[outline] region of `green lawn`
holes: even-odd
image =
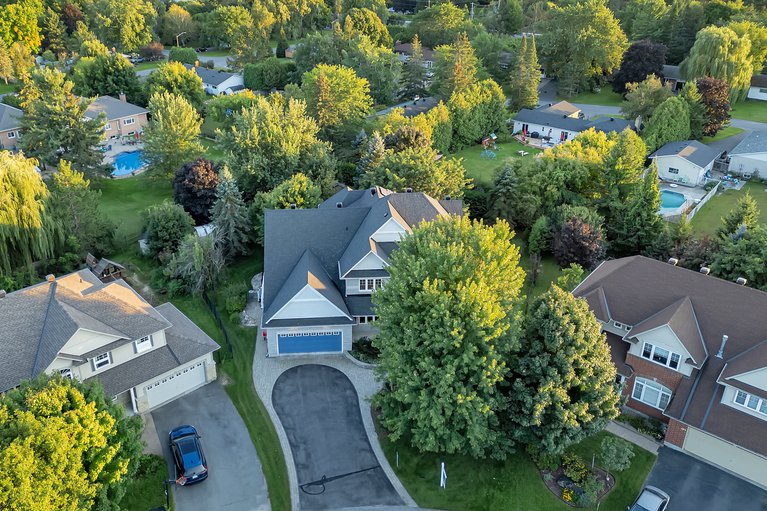
[[[752,121],[763,122],[767,122],[767,101],[751,100],[745,100],[734,104],[732,108],[731,115],[733,118]]]
[[[136,71],[151,69],[156,69],[167,61],[163,59],[155,61],[147,62],[143,62],[139,63],[134,66]]]
[[[697,236],[713,235],[721,224],[721,218],[734,208],[739,198],[748,191],[756,201],[761,212],[760,219],[760,223],[767,223],[767,192],[765,191],[766,185],[759,182],[748,182],[741,191],[729,189],[719,193],[703,206],[700,211],[696,214],[691,223],[693,231]]]
[[[231,50],[227,49],[217,49],[215,50],[209,50],[205,52],[198,52],[198,58],[203,60],[207,57],[224,57],[229,56]]]
[[[222,127],[222,123],[215,120],[210,115],[204,118],[203,123],[201,129],[202,134],[207,137],[214,138],[216,134],[216,130]]]
[[[494,176],[495,170],[500,167],[505,159],[511,157],[516,158],[520,157],[517,153],[520,149],[529,153],[525,158],[531,158],[542,151],[519,143],[515,139],[511,141],[497,144],[498,148],[495,159],[488,159],[480,157],[485,149],[480,145],[470,147],[449,155],[450,157],[463,158],[463,162],[467,176],[479,183],[492,184]]]
[[[0,94],[4,94],[13,92],[17,89],[17,85],[12,83],[7,84],[3,83],[0,83]]]
[[[101,207],[104,214],[112,219],[117,225],[116,237],[118,244],[135,243],[140,235],[143,221],[142,214],[147,207],[161,202],[172,197],[172,189],[169,180],[156,179],[149,177],[146,173],[138,176],[121,179],[104,179],[95,184],[102,192]]]
[[[166,500],[164,492],[164,481],[168,478],[167,465],[163,458],[155,455],[144,455],[141,459],[137,473],[128,484],[127,491],[120,503],[120,510],[125,511],[142,511],[165,506]],[[173,509],[172,494],[171,492],[171,509]]]
[[[384,435],[379,435],[383,449],[393,469],[410,494],[421,507],[451,511],[564,511],[572,509],[552,494],[545,485],[532,461],[520,450],[503,462],[488,460],[476,460],[467,456],[426,454],[419,453],[402,440],[392,444]],[[603,500],[600,506],[601,511],[621,511],[627,508],[642,488],[655,459],[653,454],[634,446],[635,455],[630,469],[616,475],[617,485]],[[574,448],[589,464],[593,454],[598,451],[602,439],[611,434],[603,432],[582,442]],[[440,461],[444,461],[448,478],[446,490],[438,488]],[[399,452],[399,468],[396,467],[396,456]]]
[[[720,140],[731,137],[738,134],[743,132],[743,129],[731,126],[728,126],[718,131],[715,136],[711,137],[703,137],[702,142],[707,144],[715,141]],[[767,121],[767,117],[765,120]]]
[[[569,98],[556,98],[559,100],[565,100],[571,103],[577,103],[610,106],[620,106],[623,102],[623,98],[620,94],[614,93],[610,87],[606,87],[601,89],[599,93],[589,92],[585,92]]]

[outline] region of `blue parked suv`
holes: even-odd
[[[189,425],[184,425],[173,429],[169,434],[169,441],[176,469],[176,482],[181,485],[188,485],[197,483],[202,481],[208,477],[208,471],[207,464],[198,433],[194,427]]]

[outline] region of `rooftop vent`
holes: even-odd
[[[297,209],[297,205],[295,203],[291,203],[290,205],[290,209],[294,210]]]
[[[376,189],[377,188],[373,187],[371,189],[370,187],[370,191],[371,195],[376,195]]]
[[[450,195],[446,195],[444,199],[445,200],[447,201],[451,200],[451,196]]]
[[[700,271],[701,274],[708,275],[710,272],[710,268],[705,266],[702,266],[699,271]]]
[[[675,266],[678,264],[679,260],[676,258],[672,258],[674,257],[670,258],[669,258],[667,262],[672,265]]]
[[[744,286],[747,284],[747,279],[746,279],[742,277],[738,277],[735,282],[739,285]]]
[[[412,188],[409,187],[405,189],[405,192],[408,193],[412,193],[413,189],[412,191]]]
[[[336,202],[336,208],[341,208],[343,207],[343,203],[341,202]]]
[[[719,350],[716,355],[716,357],[722,359],[725,346],[728,340],[728,335],[723,335],[722,338],[722,342],[720,346]]]
[[[46,277],[46,281],[49,282],[54,282],[55,280],[55,275],[51,274],[48,274]]]
[[[6,292],[3,288],[1,291],[0,289],[0,299],[5,297],[6,296]]]

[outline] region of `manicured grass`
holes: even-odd
[[[215,141],[204,138],[199,139],[205,149],[205,156],[211,160],[216,162],[220,161],[224,159],[225,155],[224,151],[219,148]]]
[[[692,220],[691,225],[694,233],[698,236],[713,235],[721,225],[721,218],[727,214],[736,204],[739,198],[741,197],[748,191],[756,201],[760,210],[760,223],[767,223],[767,198],[766,185],[760,182],[749,182],[740,190],[736,190],[728,189],[723,192],[720,192],[702,207]]]
[[[202,126],[201,131],[203,135],[210,138],[214,138],[216,134],[216,129],[222,128],[223,124],[213,119],[211,115],[204,118]]]
[[[515,140],[510,141],[497,144],[498,148],[495,159],[489,159],[480,157],[485,149],[480,145],[470,147],[449,155],[450,157],[463,158],[463,163],[466,170],[466,175],[479,183],[492,184],[496,168],[501,166],[504,160],[508,158],[520,158],[516,151],[523,150],[529,153],[525,158],[532,158],[542,150],[523,145]]]
[[[0,94],[4,94],[14,92],[17,88],[16,84],[11,83],[7,84],[3,83],[0,83]]]
[[[521,447],[505,461],[477,460],[466,456],[420,453],[402,440],[392,444],[385,435],[379,434],[382,447],[395,472],[420,507],[453,511],[564,511],[572,509],[551,493],[545,485],[537,469]],[[616,475],[617,484],[600,505],[600,509],[606,511],[617,511],[626,509],[640,491],[656,458],[653,454],[634,446],[635,456],[629,469]],[[612,434],[602,432],[573,447],[589,465],[593,454],[598,452],[602,439]],[[440,461],[444,461],[448,479],[446,489],[439,489]],[[399,468],[396,467],[396,456],[399,452]]]
[[[565,100],[571,103],[577,103],[610,106],[620,106],[623,102],[623,98],[620,94],[614,93],[610,87],[606,87],[601,89],[599,93],[589,92],[585,92],[569,98],[565,97],[557,99],[561,100]]]
[[[146,62],[142,62],[134,65],[136,71],[151,69],[155,69],[166,62],[165,58],[157,61]]]
[[[128,484],[126,493],[120,503],[120,510],[125,511],[146,511],[153,508],[164,507],[166,503],[166,498],[164,492],[164,481],[168,478],[167,465],[162,457],[154,455],[143,455],[137,473]],[[171,509],[173,509],[172,492],[171,494]]]
[[[205,52],[197,52],[199,59],[204,60],[206,56],[209,57],[224,57],[229,56],[231,50],[227,49],[219,49],[215,50],[209,50]]]
[[[767,122],[767,101],[751,100],[745,100],[734,104],[732,108],[731,115],[733,118],[759,122]]]
[[[728,126],[718,131],[715,136],[711,137],[703,137],[702,142],[707,144],[715,141],[720,140],[731,137],[738,134],[743,132],[743,129],[731,126]]]
[[[121,179],[105,179],[93,184],[102,190],[101,206],[102,212],[117,224],[116,240],[119,244],[132,243],[137,241],[142,229],[143,219],[142,214],[147,207],[160,203],[164,200],[172,198],[172,188],[169,180],[151,178],[146,173],[137,176]]]

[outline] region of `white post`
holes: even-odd
[[[446,488],[446,484],[447,476],[445,468],[445,463],[441,461],[440,482],[440,488]]]
[[[396,451],[396,467],[399,468],[399,453],[400,452]]]
[[[472,21],[474,18],[474,2],[471,2],[471,10],[470,14]]]

